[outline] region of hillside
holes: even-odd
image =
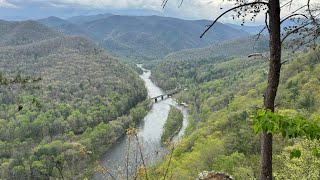
[[[65,22],[65,26],[60,24],[59,26],[54,26],[56,20],[52,20],[53,22],[41,20],[41,22],[62,32],[65,32],[84,35],[92,39],[107,49],[115,55],[128,58],[141,60],[158,58],[179,50],[191,48],[198,48],[207,46],[212,44],[239,37],[248,36],[249,33],[218,23],[213,30],[206,34],[206,38],[200,39],[199,37],[205,28],[205,26],[211,23],[210,21],[204,20],[193,21],[159,16],[135,16],[105,15],[109,17],[102,16],[86,17],[92,21],[87,22],[86,20],[77,23]],[[104,17],[101,19],[94,20],[99,17]],[[64,19],[59,22],[65,21]]]
[[[162,59],[155,62],[151,62],[147,64],[148,68],[152,68],[153,71],[151,79],[164,89],[174,89],[178,83],[183,84],[187,84],[193,82],[201,83],[205,81],[209,81],[215,77],[221,75],[219,68],[215,67],[215,64],[223,62],[231,59],[247,57],[250,54],[260,52],[262,53],[268,51],[268,39],[262,36],[257,42],[254,37],[246,37],[228,41],[218,44],[203,48],[182,50],[168,55]]]
[[[1,85],[0,90],[0,170],[0,179],[45,179],[49,177],[58,179],[63,178],[58,171],[62,171],[66,179],[83,177],[93,172],[91,168],[98,157],[125,132],[124,129],[140,121],[146,112],[146,104],[141,104],[147,94],[143,82],[134,71],[106,53],[104,49],[97,46],[91,41],[82,37],[73,37],[63,36],[56,32],[37,22],[28,21],[26,22],[0,22],[0,27],[9,27],[14,30],[2,35],[2,39],[10,39],[13,31],[16,39],[9,41],[3,41],[0,50],[0,66],[1,78],[11,79],[18,74],[19,79],[26,76],[35,77],[41,77],[41,81],[35,84],[40,88],[28,91],[22,90],[13,84],[9,86]],[[23,106],[22,110],[18,112],[18,107]],[[23,34],[28,35],[20,38]],[[84,156],[83,152],[89,153]],[[36,32],[36,37],[32,34]]]
[[[200,172],[211,170],[228,173],[236,179],[259,179],[260,147],[260,135],[254,133],[252,118],[258,109],[262,108],[263,98],[267,83],[267,72],[268,64],[263,58],[234,58],[210,65],[206,70],[200,65],[194,65],[192,69],[200,69],[195,73],[196,79],[204,73],[209,78],[202,82],[198,80],[194,81],[193,77],[186,73],[179,73],[177,80],[183,79],[185,90],[174,97],[179,101],[186,102],[189,106],[189,122],[184,139],[175,148],[172,157],[168,156],[161,164],[149,169],[151,179],[158,179],[162,177],[168,166],[169,160],[171,164],[167,171],[172,179],[187,179],[191,177],[197,177]],[[276,99],[276,113],[293,117],[304,117],[315,123],[319,122],[320,88],[320,50],[319,45],[315,50],[311,49],[307,52],[296,54],[290,54],[284,53],[283,61],[289,60],[283,65],[278,95]],[[318,139],[313,141],[302,138],[290,140],[279,135],[274,135],[273,144],[273,171],[274,179],[317,179],[319,174],[320,158],[313,153],[320,147]],[[296,149],[301,151],[301,158],[290,158],[290,153]],[[164,71],[166,77],[170,77],[169,72]]]

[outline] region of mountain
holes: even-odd
[[[113,14],[107,13],[105,14],[92,15],[84,16],[85,15],[78,16],[74,16],[67,19],[68,20],[71,22],[79,24],[97,20],[107,18],[111,16],[113,16]]]
[[[7,46],[22,45],[27,44],[38,41],[59,36],[61,36],[61,34],[45,26],[34,21],[9,22],[9,21],[0,20],[0,46]]]
[[[69,35],[79,35],[83,36],[90,37],[90,33],[85,30],[86,29],[77,24],[64,19],[63,19],[56,17],[52,16],[47,18],[36,20],[40,23],[54,29],[64,34]]]
[[[163,58],[167,61],[192,61],[203,60],[218,57],[224,58],[229,57],[240,57],[247,56],[252,53],[263,52],[268,51],[269,45],[267,37],[261,36],[259,40],[257,40],[252,36],[250,37],[244,37],[226,41],[222,43],[218,43],[204,48],[188,49],[183,50],[172,53]]]
[[[153,73],[151,77],[153,81],[157,83],[161,88],[168,90],[173,89],[179,84],[189,84],[191,79],[199,83],[213,79],[217,76],[220,77],[222,72],[216,71],[213,70],[217,69],[214,65],[237,58],[245,58],[249,55],[253,53],[263,53],[268,51],[268,39],[262,35],[258,41],[253,37],[246,37],[240,38],[209,46],[210,47],[183,50],[172,53],[157,61],[159,63],[151,62],[147,64],[148,68],[151,68]]]
[[[245,31],[253,35],[255,35],[259,33],[264,27],[264,25],[250,26],[244,25],[244,26],[228,23],[224,24],[227,25],[233,28]],[[267,32],[267,30],[264,30],[263,32],[264,36]]]
[[[159,58],[176,51],[184,49],[204,47],[216,43],[235,38],[247,36],[250,34],[242,30],[235,29],[220,23],[216,24],[211,31],[208,32],[204,38],[200,39],[199,37],[204,30],[206,25],[210,24],[212,22],[205,20],[199,20],[195,21],[189,20],[184,20],[175,18],[156,16],[125,16],[115,15],[109,17],[74,25],[72,22],[64,23],[68,25],[51,26],[56,22],[49,23],[46,21],[39,21],[62,32],[68,32],[68,34],[80,34],[92,39],[115,55],[132,59],[145,60]],[[92,18],[94,19],[101,16],[89,16],[88,19]]]
[[[102,155],[118,138],[124,134],[126,129],[138,122],[146,115],[147,103],[140,103],[147,97],[147,92],[142,81],[136,72],[110,55],[103,49],[87,38],[75,36],[65,36],[35,21],[16,22],[0,21],[0,32],[1,36],[0,47],[0,105],[0,179],[45,179],[49,178],[57,179],[62,178],[55,169],[59,168],[57,162],[63,164],[63,174],[65,179],[82,179],[89,176],[96,159]],[[38,82],[32,83],[27,79],[31,77],[42,79]],[[81,151],[90,152],[90,156],[83,158]],[[12,83],[7,86],[8,82]]]

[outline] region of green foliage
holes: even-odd
[[[167,120],[166,121],[163,127],[163,133],[161,137],[161,143],[164,144],[169,141],[178,133],[182,126],[183,122],[183,115],[181,111],[177,108],[171,106],[170,109]]]
[[[318,142],[306,140],[301,140],[294,144],[288,146],[283,149],[281,153],[274,155],[274,175],[275,179],[298,179],[305,180],[314,179],[318,179],[320,162],[320,158],[315,156],[312,151],[320,146]],[[302,155],[300,158],[291,158],[290,156],[293,151],[300,151]]]
[[[259,110],[259,116],[257,114],[257,109],[262,109],[263,102],[263,95],[266,89],[267,76],[266,71],[268,67],[267,62],[263,59],[234,58],[219,62],[212,62],[213,64],[203,64],[199,63],[179,71],[173,83],[180,83],[186,90],[176,97],[182,102],[186,102],[189,106],[189,122],[185,136],[175,149],[173,155],[172,167],[169,172],[176,179],[186,179],[196,177],[198,173],[206,170],[225,171],[238,179],[259,179],[260,139],[251,128],[255,125],[255,131],[259,132],[264,130],[275,133],[273,140],[274,172],[275,179],[316,179],[319,173],[319,149],[320,145],[318,139],[320,131],[319,127],[320,83],[319,79],[320,69],[320,46],[315,50],[309,50],[308,52],[295,55],[285,53],[283,59],[290,61],[282,66],[281,83],[276,101],[277,107],[277,113],[268,113],[263,110]],[[166,71],[161,66],[155,67],[160,76],[154,75],[157,80],[165,82],[165,77],[172,77],[172,70]],[[189,76],[187,72],[196,69],[195,77],[202,72],[208,77],[205,81],[193,80],[193,76]],[[164,163],[155,167],[157,174],[154,175],[155,179],[159,178],[166,164]],[[174,66],[170,61],[166,61],[167,67]],[[251,120],[254,115],[261,118],[256,118],[256,122]],[[282,134],[287,137],[283,139]]]
[[[255,123],[253,127],[256,134],[257,133],[263,131],[274,134],[281,133],[283,137],[294,138],[300,137],[304,137],[309,140],[313,140],[315,139],[320,140],[320,133],[319,118],[315,120],[311,121],[306,120],[303,116],[297,117],[291,117],[279,114],[274,113],[268,110],[259,109],[254,119]],[[298,151],[294,151],[292,155],[300,156]]]
[[[198,84],[228,76],[238,69],[244,69],[262,62],[255,60],[247,61],[244,59],[240,61],[234,57],[242,58],[251,53],[253,49],[257,52],[263,52],[267,50],[268,41],[264,36],[258,41],[263,43],[267,46],[262,46],[254,47],[254,38],[250,37],[246,37],[244,38],[239,38],[216,45],[204,48],[196,49],[188,49],[169,54],[169,55],[158,61],[148,63],[149,68],[152,68],[152,74],[151,79],[164,89],[169,90],[175,88],[177,84],[186,85],[193,83]],[[150,65],[155,64],[157,65]]]
[[[1,56],[0,67],[0,84],[0,179],[83,179],[93,173],[94,163],[117,139],[125,133],[125,129],[135,125],[147,114],[149,102],[145,100],[147,93],[143,82],[133,70],[108,55],[104,50],[88,40],[80,37],[65,37],[36,22],[6,22],[0,21],[0,29],[9,27],[18,38],[1,38],[0,52]],[[23,104],[23,109],[18,112],[18,106]],[[36,86],[40,88],[27,88]],[[3,37],[8,37],[3,33]]]

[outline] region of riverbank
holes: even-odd
[[[171,106],[168,117],[164,125],[163,129],[164,131],[161,137],[161,142],[164,146],[165,145],[173,139],[173,137],[177,135],[181,129],[183,124],[183,115],[181,111],[178,108]]]
[[[187,111],[184,107],[180,106],[173,99],[169,98],[162,101],[153,104],[150,110],[147,114],[143,119],[137,128],[138,130],[137,138],[138,138],[141,145],[142,153],[146,164],[149,165],[161,160],[163,156],[167,154],[167,149],[161,145],[161,136],[163,131],[163,127],[166,120],[168,116],[170,109],[170,105],[179,108],[182,112],[184,116],[183,121],[183,125],[180,132],[178,133],[177,137],[181,137],[186,126],[187,122]],[[102,156],[100,160],[100,164],[103,168],[108,170],[112,174],[121,178],[121,175],[124,175],[127,169],[126,166],[126,161],[131,168],[129,174],[129,175],[136,172],[134,168],[142,162],[136,161],[137,157],[137,144],[130,139],[129,140],[127,136],[123,136],[112,146],[108,149],[106,153]],[[149,97],[154,97],[165,93],[157,86],[150,80],[151,71],[142,68],[141,64],[140,66],[143,70],[143,74],[139,76],[145,83],[146,89],[147,87]],[[94,174],[93,179],[108,179],[110,175],[97,172]]]

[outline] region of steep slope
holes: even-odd
[[[168,176],[174,179],[187,179],[191,177],[197,177],[200,172],[211,170],[228,173],[236,179],[259,179],[260,143],[259,134],[254,134],[252,116],[256,114],[257,109],[262,108],[263,98],[266,88],[268,63],[263,59],[247,58],[243,57],[215,64],[206,69],[199,66],[193,67],[200,70],[198,76],[203,72],[214,78],[199,83],[181,72],[179,79],[186,78],[186,90],[175,97],[178,101],[189,103],[189,122],[184,139],[174,148],[173,157],[169,156],[162,164],[154,169],[149,169],[150,179],[159,179],[170,163]],[[280,84],[276,101],[276,113],[294,117],[305,117],[312,122],[319,123],[320,87],[320,50],[319,46],[315,49],[311,49],[306,53],[284,55],[283,60],[289,60],[282,67]],[[284,138],[279,134],[275,134],[273,141],[273,159],[274,167],[273,176],[277,179],[318,179],[320,161],[314,152],[319,151],[319,141],[313,141],[302,138],[291,140]],[[301,150],[301,158],[290,158],[290,153],[295,150]],[[293,131],[286,130],[287,135]]]
[[[23,40],[15,45],[8,43],[0,47],[0,65],[1,79],[5,76],[10,80],[18,74],[22,76],[41,77],[41,81],[35,84],[40,89],[32,89],[28,91],[11,86],[0,85],[0,179],[42,179],[51,178],[82,179],[93,171],[94,161],[113,143],[124,133],[126,128],[140,121],[146,113],[147,105],[141,103],[146,97],[147,93],[143,82],[135,72],[105,52],[105,50],[95,45],[92,41],[82,37],[73,37],[63,36],[51,29],[41,34],[47,27],[36,22],[29,21],[16,23],[6,22],[0,23],[0,28],[8,25],[15,30],[15,34],[29,34]],[[33,25],[27,28],[20,28],[24,23]],[[18,112],[17,106],[24,107]],[[2,39],[9,38],[2,34]],[[12,34],[6,33],[10,38]],[[34,37],[33,32],[38,32]]]
[[[207,33],[205,38],[201,39],[199,37],[205,28],[205,26],[211,23],[210,21],[204,20],[193,21],[159,16],[125,16],[115,15],[113,16],[106,15],[81,17],[84,19],[88,18],[88,23],[87,20],[78,22],[77,24],[69,22],[70,23],[64,22],[65,25],[53,26],[51,24],[56,24],[54,19],[50,24],[46,21],[40,21],[60,31],[70,34],[80,34],[88,37],[94,40],[114,54],[118,56],[143,60],[146,59],[153,59],[162,57],[172,52],[184,49],[204,47],[219,42],[249,35],[247,32],[229,27],[220,23],[217,23],[213,30]],[[94,19],[103,17],[105,18],[94,20]]]

